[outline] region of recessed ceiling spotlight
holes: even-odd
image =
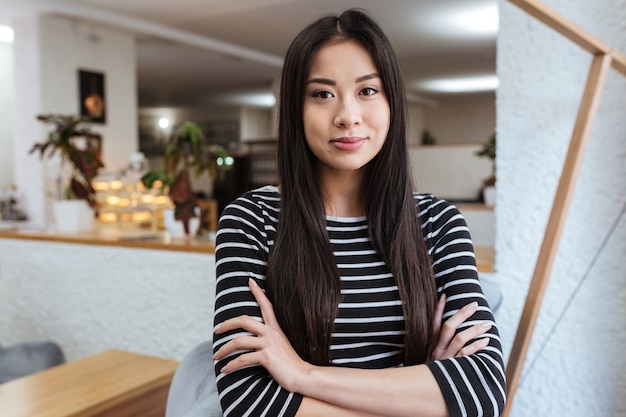
[[[422,82],[417,86],[423,90],[432,92],[455,93],[493,91],[497,89],[499,82],[497,75],[484,75],[482,76],[477,76],[439,79],[435,79]]]
[[[14,39],[14,32],[12,28],[8,26],[2,25],[0,25],[0,42],[7,43],[13,43]]]

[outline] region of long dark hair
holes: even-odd
[[[330,363],[330,347],[333,325],[341,298],[341,283],[326,229],[326,218],[321,186],[316,173],[316,158],[309,149],[305,139],[302,114],[305,85],[313,59],[320,48],[332,41],[354,40],[367,49],[378,69],[390,106],[390,128],[381,151],[368,165],[365,180],[367,184],[366,213],[371,241],[396,279],[403,305],[406,329],[404,357],[404,364],[424,363],[430,353],[436,293],[430,258],[421,232],[415,201],[406,144],[406,102],[403,82],[397,60],[388,40],[379,26],[361,10],[348,10],[340,15],[321,18],[304,29],[293,41],[286,55],[281,80],[278,143],[278,164],[281,188],[280,215],[273,248],[269,256],[267,268],[267,292],[274,305],[278,321],[295,349],[306,360],[319,365]]]

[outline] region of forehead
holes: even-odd
[[[354,75],[358,76],[374,72],[378,72],[373,59],[369,52],[359,43],[353,40],[342,40],[338,41],[332,41],[324,45],[318,50],[313,59],[311,67],[309,71],[309,77],[322,76],[329,76]]]

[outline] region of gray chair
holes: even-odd
[[[38,341],[34,340],[7,347],[0,346],[0,383],[2,383],[31,374],[38,372],[65,362],[65,357],[60,347],[52,341]]]
[[[479,274],[479,278],[483,292],[493,313],[495,314],[499,308],[502,303],[503,299],[502,293],[497,282],[493,279],[491,274]]]
[[[213,362],[212,339],[195,346],[182,360],[173,378],[169,391],[166,409],[166,417],[222,417],[222,412],[218,396]]]

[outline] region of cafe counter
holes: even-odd
[[[0,343],[5,346],[35,339],[48,339],[59,343],[69,361],[78,359],[112,348],[171,358],[179,360],[197,344],[211,337],[215,287],[215,268],[214,243],[207,240],[170,240],[160,233],[156,236],[144,233],[109,234],[105,233],[84,234],[71,236],[44,232],[19,231],[1,231],[0,237]]]

